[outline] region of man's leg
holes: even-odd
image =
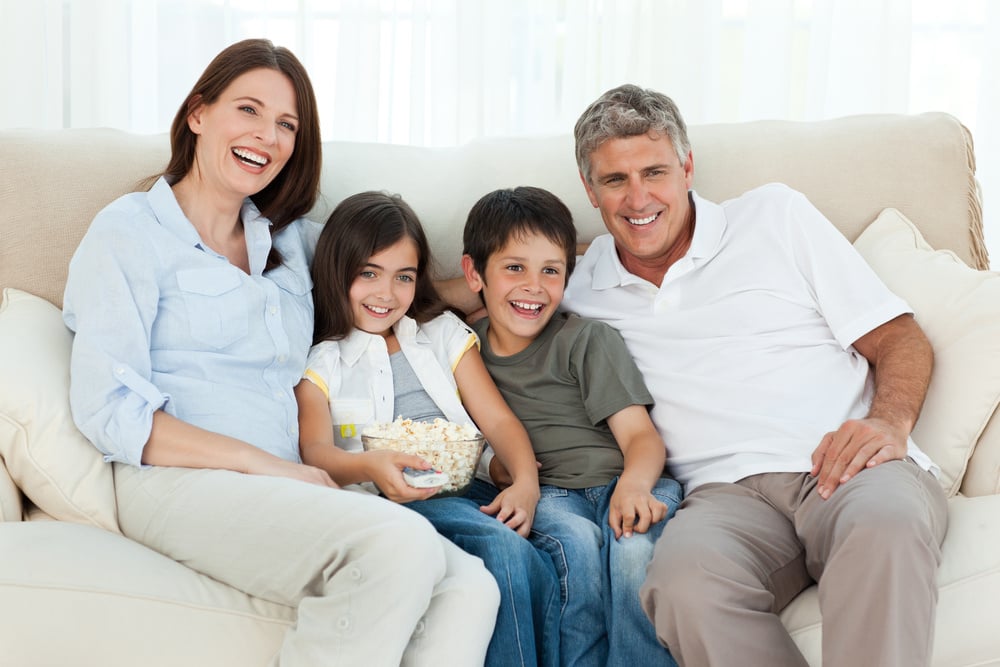
[[[552,558],[560,584],[562,605],[561,622],[559,629],[561,664],[570,667],[606,667],[608,653],[608,638],[605,627],[606,568],[602,559],[602,532],[597,522],[595,504],[588,499],[586,491],[543,485],[530,538],[533,544]]]
[[[659,639],[667,645],[675,659],[686,667],[703,667],[725,665],[766,665],[770,667],[806,667],[806,662],[776,615],[779,610],[812,581],[805,570],[803,550],[791,522],[757,491],[739,484],[710,484],[699,487],[684,499],[677,514],[666,525],[654,551],[640,595],[644,610],[653,622]]]
[[[668,506],[668,514],[664,519],[652,525],[646,533],[634,532],[631,537],[616,538],[608,523],[610,502],[617,480],[607,486],[602,496],[598,516],[605,537],[602,552],[604,568],[609,574],[610,592],[607,602],[609,656],[607,662],[608,667],[635,667],[641,665],[653,665],[671,667],[676,664],[667,650],[658,640],[655,629],[642,609],[639,592],[646,576],[647,567],[651,560],[656,543],[667,523],[675,514],[681,501],[682,489],[676,479],[660,478],[652,490],[653,496]]]
[[[826,502],[811,487],[796,516],[797,528],[807,549],[807,567],[813,578],[819,581],[819,597],[823,620],[823,663],[831,666],[868,664],[883,667],[917,667],[930,664],[937,594],[936,575],[941,556],[940,545],[947,528],[947,502],[938,481],[909,460],[888,462],[864,471],[837,489]]]

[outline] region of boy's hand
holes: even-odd
[[[489,474],[494,486],[502,490],[510,486],[513,482],[513,478],[497,456],[494,456],[491,460],[488,467]],[[536,468],[541,470],[541,463],[536,460]]]
[[[528,538],[540,493],[538,486],[522,482],[512,484],[498,494],[490,504],[479,508],[484,514],[494,515],[500,521],[523,537]]]
[[[366,457],[366,467],[367,475],[387,498],[395,502],[400,503],[426,499],[435,494],[439,488],[418,489],[407,484],[402,475],[402,469],[407,466],[417,469],[429,469],[431,465],[418,456],[387,450],[379,450],[366,452],[358,455]]]
[[[652,495],[648,489],[625,483],[620,478],[610,501],[608,522],[615,534],[616,540],[624,535],[627,538],[632,536],[633,532],[643,533],[647,532],[650,526],[662,520],[666,517],[668,510],[667,506]]]

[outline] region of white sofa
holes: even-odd
[[[245,667],[269,662],[295,610],[242,594],[124,538],[118,531],[111,469],[72,426],[67,405],[69,336],[59,313],[68,259],[91,219],[101,207],[165,165],[166,136],[142,136],[95,128],[87,131],[0,131],[0,384],[0,622],[0,663],[7,665],[75,665],[114,666],[201,665]],[[937,351],[932,387],[914,438],[944,468],[942,483],[950,496],[950,522],[941,570],[934,666],[1000,665],[1000,419],[994,416],[1000,394],[1000,275],[987,272],[971,137],[955,119],[944,114],[859,116],[813,123],[765,122],[691,127],[697,191],[718,201],[767,181],[782,181],[802,191],[851,239],[889,285],[910,302]],[[583,242],[604,231],[598,215],[588,204],[574,166],[571,136],[483,141],[451,150],[350,143],[326,143],[322,195],[314,215],[320,221],[343,196],[366,188],[399,191],[415,208],[428,229],[441,277],[457,275],[462,223],[472,203],[488,190],[527,183],[556,191],[573,210]],[[802,593],[781,616],[811,664],[819,666],[821,623],[815,587]]]

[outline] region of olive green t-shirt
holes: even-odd
[[[487,368],[510,407],[526,428],[540,466],[539,483],[576,489],[607,484],[623,471],[623,455],[605,420],[630,405],[652,406],[653,400],[619,332],[605,323],[558,312],[538,337],[523,351],[506,357],[494,355],[487,339],[488,319],[479,320],[473,327],[481,340],[481,352]]]

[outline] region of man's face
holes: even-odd
[[[622,263],[630,272],[657,284],[671,264],[682,256],[690,244],[693,220],[688,195],[693,177],[693,156],[689,153],[682,164],[668,136],[643,134],[630,137],[609,139],[590,154],[590,179],[581,174],[590,202],[600,210],[606,227],[613,237]]]

